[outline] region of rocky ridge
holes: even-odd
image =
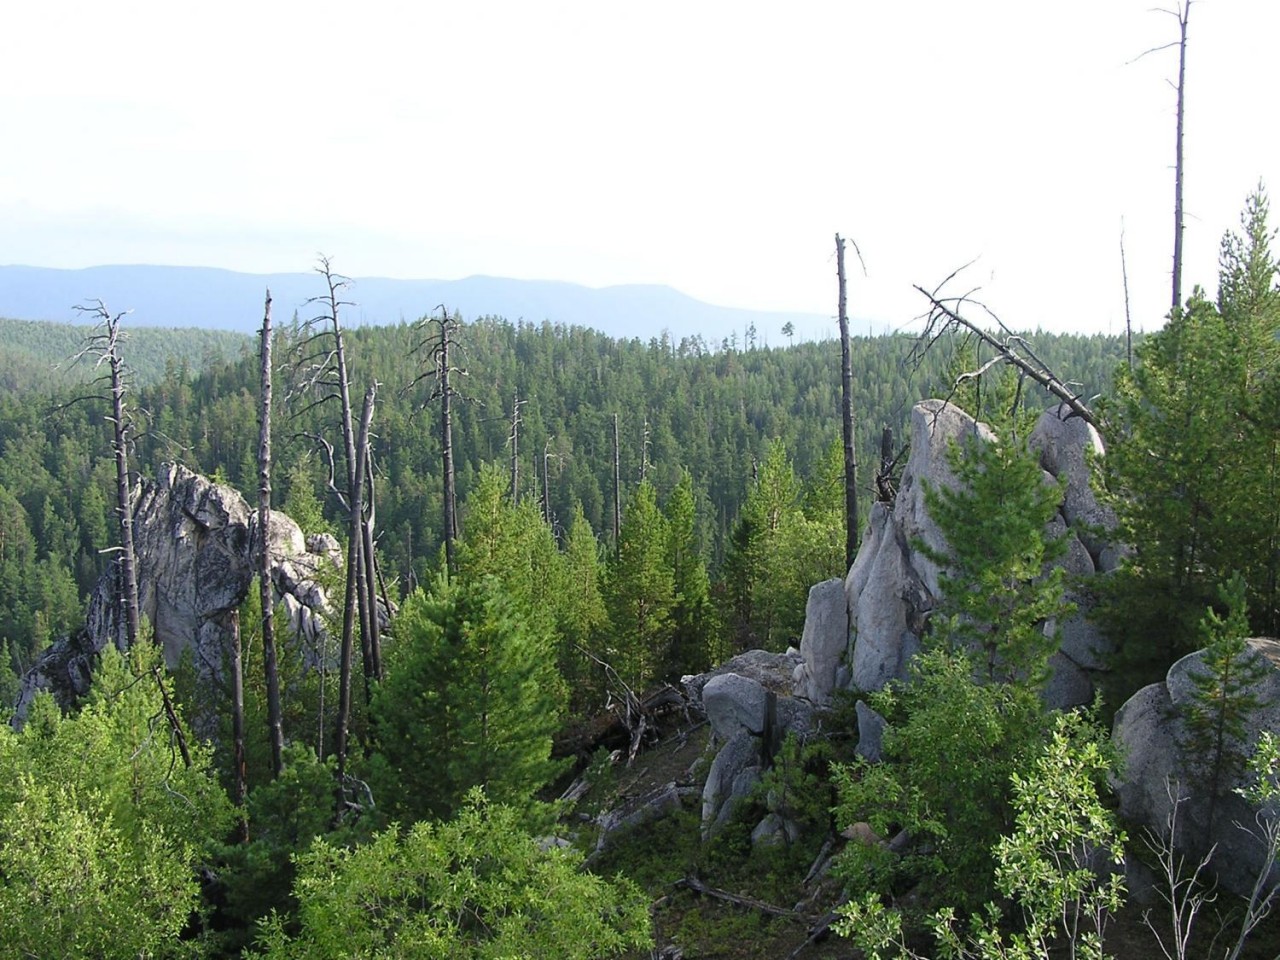
[[[816,730],[838,691],[874,691],[893,680],[906,680],[909,660],[918,650],[930,616],[940,598],[939,569],[915,544],[942,550],[946,542],[925,508],[924,489],[957,484],[945,454],[953,442],[972,435],[990,443],[996,438],[987,427],[941,399],[917,403],[911,415],[911,452],[894,503],[874,503],[860,549],[846,578],[826,581],[811,587],[800,648],[781,655],[751,650],[707,674],[685,678],[686,691],[704,706],[720,746],[704,787],[702,813],[704,831],[713,832],[757,783],[788,731],[806,737]],[[1061,563],[1071,574],[1084,575],[1115,568],[1123,554],[1107,537],[1115,518],[1096,500],[1090,482],[1090,460],[1104,452],[1095,428],[1057,406],[1043,413],[1030,438],[1048,480],[1064,481],[1064,501],[1049,530],[1068,537],[1068,550]],[[1090,702],[1104,664],[1106,641],[1081,610],[1064,623],[1046,699],[1052,706],[1067,707]],[[881,724],[872,710],[858,702],[859,753],[877,759]],[[756,834],[770,837],[786,826],[761,822]]]
[[[260,535],[257,513],[234,488],[214,482],[178,464],[165,464],[156,479],[143,481],[134,488],[134,535],[141,610],[153,628],[168,665],[173,668],[189,650],[199,672],[219,673],[230,636],[230,616],[245,599],[256,572],[256,556]],[[272,510],[267,528],[271,575],[277,598],[288,614],[289,626],[302,643],[304,655],[319,660],[325,635],[324,620],[333,612],[323,581],[341,569],[341,549],[332,535],[305,536],[296,523],[284,513]],[[109,573],[100,579],[89,602],[84,629],[51,645],[25,675],[15,716],[21,720],[37,691],[47,688],[64,706],[87,692],[94,658],[109,643],[124,647],[123,611],[116,576]]]

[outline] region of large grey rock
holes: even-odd
[[[793,692],[795,671],[803,662],[799,653],[773,653],[762,650],[750,650],[736,656],[707,672],[682,677],[681,684],[690,700],[696,703],[701,702],[706,684],[714,677],[732,673],[755,681],[763,687],[780,695],[789,695]]]
[[[947,543],[927,512],[925,489],[955,488],[957,481],[947,457],[952,444],[972,437],[983,443],[996,441],[990,430],[961,411],[936,399],[916,404],[911,417],[911,451],[894,504],[873,504],[859,552],[844,582],[853,629],[849,686],[858,691],[878,690],[891,680],[908,680],[910,659],[918,650],[933,610],[941,599],[938,567],[919,546],[945,553]],[[1067,482],[1061,514],[1050,522],[1048,532],[1067,536],[1067,553],[1060,564],[1070,574],[1086,578],[1104,565],[1114,565],[1118,552],[1088,533],[1082,535],[1068,525],[1077,522],[1115,521],[1098,504],[1089,485],[1090,459],[1102,451],[1096,432],[1077,419],[1064,422],[1057,407],[1043,415],[1035,433],[1046,483]],[[1105,667],[1106,643],[1082,615],[1063,623],[1064,662],[1058,663],[1051,701],[1067,706],[1092,700],[1094,674]]]
[[[797,841],[801,835],[801,829],[795,822],[783,817],[776,813],[769,813],[753,830],[751,836],[752,847],[774,847],[791,844]]]
[[[1072,416],[1068,407],[1062,405],[1043,413],[1028,439],[1032,447],[1040,451],[1041,465],[1055,477],[1066,480],[1063,514],[1067,522],[1075,528],[1081,540],[1095,558],[1108,546],[1111,538],[1107,535],[1117,527],[1114,511],[1098,502],[1091,483],[1092,468],[1089,461],[1103,456],[1105,452],[1101,438],[1096,429],[1081,418]]]
[[[761,740],[744,730],[733,736],[718,752],[711,766],[703,789],[702,826],[704,835],[708,835],[730,818],[736,804],[759,780],[762,767]]]
[[[768,691],[757,681],[732,672],[712,677],[702,689],[702,701],[708,719],[718,737],[727,741],[743,729],[758,737],[765,733],[768,720]]]
[[[1096,573],[1096,564],[1088,549],[1075,533],[1070,528],[1059,512],[1047,526],[1046,535],[1049,539],[1063,538],[1066,545],[1066,552],[1057,565],[1062,567],[1069,576],[1086,576]]]
[[[696,788],[685,787],[673,781],[658,787],[646,794],[600,815],[596,821],[599,828],[596,847],[597,853],[604,848],[617,831],[642,825],[672,814],[682,809],[685,797],[696,794]]]
[[[1165,832],[1175,792],[1185,798],[1179,809],[1179,841],[1189,856],[1198,857],[1217,845],[1211,865],[1225,889],[1246,896],[1263,865],[1264,845],[1244,827],[1256,829],[1255,812],[1234,790],[1245,785],[1242,777],[1234,776],[1218,799],[1212,825],[1209,821],[1210,803],[1199,770],[1203,765],[1187,754],[1184,713],[1193,696],[1192,674],[1204,671],[1204,651],[1197,651],[1172,665],[1164,682],[1147,686],[1130,698],[1116,715],[1112,738],[1123,749],[1125,762],[1121,775],[1114,784],[1123,816],[1158,833]],[[1250,654],[1269,669],[1252,691],[1261,704],[1247,716],[1243,747],[1248,753],[1263,730],[1280,731],[1280,641],[1254,638],[1248,641]]]
[[[954,444],[973,438],[982,443],[995,441],[995,436],[987,425],[976,421],[962,410],[941,400],[932,399],[916,403],[911,414],[911,450],[894,506],[894,517],[906,544],[912,545],[918,540],[934,551],[946,551],[946,539],[927,511],[925,487],[955,489],[960,485],[948,461],[949,451]],[[913,547],[911,557],[911,565],[931,596],[939,595],[938,566]]]
[[[800,650],[804,662],[798,673],[797,691],[819,704],[828,704],[837,682],[837,675],[850,647],[850,621],[844,582],[838,578],[817,583],[809,590]]]
[[[877,504],[872,519],[883,524],[881,535],[862,547],[858,560],[866,560],[862,567],[856,562],[850,575],[848,587],[850,609],[853,613],[854,643],[851,667],[851,686],[858,691],[873,691],[896,679],[906,679],[908,662],[918,649],[928,612],[935,602],[913,564],[914,554],[901,529],[887,521],[888,513],[883,504]]]
[[[855,750],[855,754],[871,762],[880,762],[882,758],[884,732],[887,725],[885,718],[860,699],[855,706],[858,734],[858,740]]]
[[[245,598],[256,571],[255,557],[259,536],[257,516],[238,492],[179,465],[167,464],[155,480],[141,483],[134,490],[134,536],[140,604],[171,667],[189,650],[199,671],[208,674],[221,672],[230,632],[231,615]],[[68,704],[87,691],[94,656],[108,643],[124,646],[125,625],[114,574],[100,578],[89,603],[84,630],[54,643],[27,673],[16,713],[21,719],[37,689],[51,689],[61,703]],[[314,552],[296,523],[283,513],[271,512],[268,527],[268,549],[273,585],[301,639],[316,641],[324,618],[332,612],[321,582],[323,572],[340,568],[341,556],[332,538],[313,539]]]
[[[1094,688],[1089,674],[1059,650],[1052,654],[1049,660],[1050,675],[1042,693],[1043,700],[1048,707],[1056,709],[1066,709],[1092,701]]]

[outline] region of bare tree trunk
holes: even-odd
[[[271,409],[273,393],[271,295],[266,291],[260,346],[261,406],[260,412],[258,518],[259,550],[257,555],[261,607],[263,658],[267,696],[268,727],[273,777],[279,777],[283,770],[283,723],[276,647],[274,636],[274,595],[270,569],[270,527],[272,454],[271,449]]]
[[[109,319],[108,334],[110,345],[108,357],[113,426],[113,450],[116,466],[117,492],[117,511],[120,525],[121,545],[120,565],[126,626],[125,647],[132,647],[137,641],[140,630],[140,607],[133,533],[133,518],[128,459],[128,426],[123,398],[125,389],[123,361],[118,348],[118,325],[120,316]]]
[[[1129,287],[1127,276],[1127,262],[1124,239],[1125,235],[1124,226],[1122,221],[1120,240],[1120,249],[1125,312],[1126,348],[1127,367],[1133,371],[1132,334]]]
[[[369,673],[376,682],[383,680],[381,660],[380,625],[378,613],[378,577],[374,530],[376,519],[376,507],[371,444],[367,438],[364,445],[365,471],[365,499],[369,509],[363,513],[362,526],[362,544],[364,587],[366,596],[365,607],[368,612],[368,623]]]
[[[620,535],[621,513],[620,499],[621,495],[620,465],[619,419],[617,412],[613,416],[613,532],[615,555],[620,550]]]
[[[844,455],[845,515],[846,524],[845,569],[851,567],[857,552],[859,528],[855,426],[851,353],[847,311],[846,278],[844,258],[845,243],[838,233],[835,237],[836,247],[838,282],[838,319],[841,341],[841,409]]]
[[[341,292],[350,282],[333,272],[330,261],[322,256],[319,270],[326,282],[328,292],[324,300],[329,309],[328,318],[334,338],[333,359],[336,366],[336,388],[340,403],[340,425],[343,439],[346,471],[346,507],[357,520],[348,528],[356,533],[348,541],[348,567],[354,559],[355,593],[347,592],[347,600],[355,602],[361,636],[361,646],[366,672],[371,666],[368,653],[370,639],[369,618],[365,591],[361,585],[365,561],[363,537],[359,525],[362,512],[361,498],[357,493],[363,482],[357,463],[363,452],[357,448],[350,390],[350,380],[345,349],[345,337],[340,318],[340,308],[351,303],[340,299]],[[344,610],[344,633],[356,627]],[[344,651],[354,643],[353,637],[344,635],[342,640]]]
[[[1181,306],[1184,218],[1183,188],[1184,184],[1184,122],[1187,25],[1191,0],[1185,0],[1177,15],[1180,30],[1176,117],[1175,184],[1175,226],[1172,279],[1172,311],[1177,312]]]
[[[882,429],[880,457],[880,467],[876,477],[877,501],[886,503],[894,501],[895,493],[892,477],[892,473],[896,460],[893,453],[893,428],[885,424]]]
[[[549,438],[544,447],[542,462],[543,473],[542,480],[542,509],[544,521],[550,529],[552,522],[551,509],[549,495],[549,466],[550,454],[549,450],[551,441]]]
[[[1026,340],[1010,332],[1000,321],[996,320],[1005,336],[1005,340],[1001,341],[978,325],[959,314],[949,303],[961,304],[965,298],[950,298],[945,302],[935,294],[916,284],[916,289],[930,300],[931,306],[924,329],[917,341],[916,356],[921,358],[932,343],[947,330],[956,327],[964,327],[995,352],[997,356],[983,365],[984,369],[998,362],[1008,363],[1058,398],[1076,416],[1098,429],[1103,429],[1097,417],[1071,388],[1048,368],[1031,349]]]
[[[247,778],[245,744],[245,730],[242,643],[238,610],[231,610],[232,646],[231,650],[232,714],[234,763],[234,803],[242,812],[239,825],[240,841],[246,844],[249,840],[248,821],[244,812],[247,796]]]
[[[520,408],[526,401],[521,400],[517,391],[514,396],[510,422],[511,428],[509,437],[511,446],[511,464],[510,473],[511,477],[510,498],[512,503],[517,503],[519,496],[519,428],[521,423]]]
[[[366,392],[360,430],[362,441],[359,451],[350,505],[346,570],[346,582],[343,613],[342,647],[340,653],[339,701],[335,747],[339,785],[345,776],[348,751],[348,739],[351,709],[351,683],[353,668],[353,620],[357,606],[356,597],[361,594],[358,558],[362,540],[360,504],[363,492],[364,462],[364,444],[372,417],[375,389],[371,385]]]
[[[451,341],[448,314],[441,323],[441,338],[439,362],[441,398],[441,416],[440,425],[444,476],[443,481],[443,527],[447,569],[450,575],[456,573],[455,540],[458,533],[456,518],[456,494],[452,429],[452,412],[451,408],[452,392],[450,380],[451,368],[450,351]]]
[[[647,416],[643,421],[642,426],[640,452],[639,481],[643,483],[647,476],[647,471],[649,464],[648,454],[650,445],[650,428]]]

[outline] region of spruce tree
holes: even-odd
[[[603,681],[598,666],[590,657],[597,654],[609,619],[602,592],[604,570],[601,560],[601,546],[579,503],[575,507],[563,556],[563,589],[556,607],[561,644],[560,659],[561,671],[571,691],[571,708],[597,709],[602,703]]]
[[[692,479],[688,471],[684,471],[667,504],[668,535],[667,550],[673,577],[674,597],[671,652],[666,672],[670,679],[706,669],[710,664],[713,653],[711,641],[718,633],[710,598],[710,582],[696,535],[696,515]]]
[[[1062,487],[1046,481],[1037,456],[1023,443],[1012,439],[986,443],[973,436],[949,449],[947,457],[958,481],[958,487],[925,487],[926,507],[948,543],[946,551],[937,551],[919,543],[919,547],[942,568],[939,580],[943,596],[931,634],[949,646],[977,650],[983,671],[990,681],[1029,680],[1035,685],[1047,678],[1047,660],[1058,644],[1054,636],[1045,634],[1044,624],[1067,615],[1072,606],[1064,600],[1064,571],[1059,567],[1045,568],[1067,549],[1062,539],[1048,539],[1044,531],[1061,503]]]
[[[1201,623],[1201,636],[1204,643],[1203,670],[1192,670],[1188,676],[1193,686],[1192,699],[1185,705],[1184,717],[1187,733],[1185,748],[1193,772],[1209,797],[1208,829],[1212,829],[1218,803],[1242,773],[1251,745],[1245,742],[1248,716],[1261,704],[1254,687],[1269,673],[1269,667],[1251,650],[1246,641],[1249,632],[1245,581],[1237,574],[1219,589],[1220,600],[1226,611],[1224,616],[1209,606]]]
[[[1106,587],[1102,619],[1120,652],[1115,669],[1120,681],[1112,696],[1118,701],[1136,687],[1160,678],[1170,664],[1199,645],[1201,612],[1216,599],[1217,585],[1239,570],[1248,583],[1248,615],[1253,631],[1270,633],[1280,625],[1280,393],[1275,374],[1280,358],[1280,309],[1266,195],[1260,188],[1247,201],[1240,232],[1226,234],[1221,245],[1218,300],[1214,304],[1198,288],[1162,329],[1139,344],[1135,369],[1118,371],[1115,408],[1109,412],[1109,452],[1104,461],[1106,484],[1121,525],[1122,539],[1134,546],[1131,560]]]
[[[373,767],[376,795],[392,816],[408,821],[452,816],[469,790],[479,785],[495,801],[521,806],[559,770],[549,755],[564,703],[563,685],[555,665],[554,637],[530,621],[504,586],[493,576],[447,578],[440,576],[430,592],[418,591],[406,600],[397,619],[397,643],[389,655],[387,679],[376,689],[371,707],[375,744]]]
[[[672,615],[676,600],[674,578],[668,555],[668,523],[657,506],[655,489],[646,480],[638,486],[623,517],[616,556],[609,567],[604,594],[609,612],[613,645],[605,656],[627,685],[637,692],[666,672],[672,637]]]

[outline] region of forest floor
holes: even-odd
[[[651,794],[670,783],[692,788],[679,810],[636,827],[618,831],[590,864],[601,875],[623,874],[636,882],[651,898],[656,949],[628,959],[660,958],[742,960],[851,960],[860,956],[848,941],[829,934],[810,942],[809,938],[841,896],[841,882],[825,875],[805,883],[825,838],[803,839],[790,848],[753,849],[749,839],[754,820],[730,823],[712,841],[703,842],[700,832],[701,789],[714,754],[708,724],[674,724],[663,731],[661,743],[639,753],[632,765],[599,763],[590,789],[575,809],[580,822],[621,804]],[[1106,953],[1122,960],[1143,960],[1166,957],[1142,918],[1147,911],[1158,928],[1169,927],[1168,908],[1157,899],[1153,904],[1129,903],[1108,925]],[[1185,955],[1189,958],[1221,958],[1234,940],[1235,925],[1222,899],[1204,909],[1198,923],[1198,932]],[[1246,960],[1280,957],[1280,918],[1272,917],[1253,934],[1242,956]],[[589,851],[595,848],[595,832],[588,826],[578,840]]]
[[[591,867],[603,876],[621,873],[636,881],[651,898],[656,952],[635,955],[635,960],[648,957],[719,958],[726,960],[783,960],[801,948],[840,890],[829,878],[804,885],[823,838],[798,842],[792,849],[751,850],[749,822],[731,823],[712,841],[703,843],[700,834],[701,789],[712,759],[708,723],[673,726],[659,745],[639,753],[630,768],[621,763],[595,783],[579,805],[580,814],[589,814],[656,792],[669,783],[695,788],[678,811],[614,835]],[[849,943],[830,936],[799,951],[796,960],[829,960],[854,956]],[[777,912],[727,901],[725,896],[757,901]]]

